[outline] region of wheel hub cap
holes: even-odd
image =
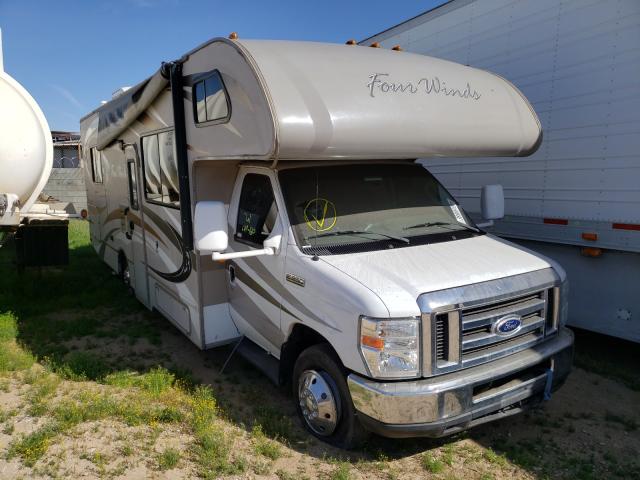
[[[336,401],[330,385],[321,374],[313,370],[306,370],[300,377],[298,392],[299,402],[303,416],[308,426],[317,434],[323,436],[331,435],[334,431],[338,422],[338,411]]]

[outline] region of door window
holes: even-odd
[[[278,214],[272,186],[269,177],[259,174],[247,174],[244,179],[239,204],[235,238],[239,241],[261,247],[263,242],[272,233]]]
[[[128,171],[129,189],[129,197],[130,207],[135,210],[139,209],[136,173],[135,164],[134,160],[129,160],[127,166]]]
[[[142,151],[144,175],[145,198],[151,202],[174,207],[179,207],[179,183],[178,170],[173,135],[173,131],[167,131],[142,137]]]
[[[92,178],[93,183],[103,183],[102,171],[101,152],[98,151],[97,148],[94,147],[90,149],[91,160]]]

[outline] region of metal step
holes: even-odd
[[[237,348],[237,352],[246,360],[267,376],[275,385],[279,385],[279,360],[272,356],[261,347],[252,341],[245,337],[244,336]]]

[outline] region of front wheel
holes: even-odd
[[[328,344],[319,344],[308,348],[300,354],[294,367],[293,378],[293,387],[298,413],[306,429],[319,439],[338,447],[347,449],[359,447],[365,440],[368,435],[357,418],[347,385],[345,373],[340,361]]]

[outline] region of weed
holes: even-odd
[[[446,465],[451,466],[453,465],[454,459],[454,444],[450,443],[449,443],[444,446],[442,456],[442,460]]]
[[[100,380],[109,372],[109,368],[105,361],[99,356],[93,353],[86,351],[75,351],[68,354],[65,358],[63,362],[59,362],[50,360],[50,366],[55,373],[66,379],[74,381],[96,380]]]
[[[267,439],[260,425],[255,425],[252,431],[253,443],[254,450],[257,454],[262,455],[272,460],[279,459],[282,453],[280,445],[274,441]]]
[[[180,459],[180,455],[178,451],[172,448],[168,448],[159,454],[158,459],[158,465],[160,470],[168,470],[172,469],[176,467]]]
[[[443,462],[433,456],[431,453],[428,452],[422,455],[421,460],[422,467],[426,470],[431,473],[441,473],[445,467]]]
[[[298,480],[298,477],[294,474],[281,469],[278,469],[275,473],[279,480]]]
[[[133,451],[133,447],[128,443],[126,443],[120,447],[119,452],[122,456],[127,457],[132,455],[134,450]]]
[[[506,466],[508,462],[504,456],[498,454],[490,448],[483,451],[483,458],[490,463],[501,466]]]
[[[50,374],[45,371],[41,371],[32,381],[32,387],[27,396],[27,398],[31,404],[28,413],[32,416],[42,416],[47,410],[46,401],[55,394],[56,391],[60,382],[60,378],[56,375]]]
[[[350,471],[349,464],[345,462],[341,462],[331,474],[330,479],[333,480],[349,480],[351,477]]]
[[[16,339],[18,333],[16,316],[11,312],[0,313],[0,372],[9,372],[27,369],[31,367],[35,362],[33,355],[22,348],[17,344]]]
[[[258,475],[268,475],[270,471],[270,462],[266,462],[254,461],[251,467],[254,473]]]
[[[59,426],[55,423],[51,423],[13,442],[9,447],[8,456],[10,458],[17,456],[21,457],[24,463],[28,466],[33,466],[38,459],[45,453],[52,440],[59,432]]]

